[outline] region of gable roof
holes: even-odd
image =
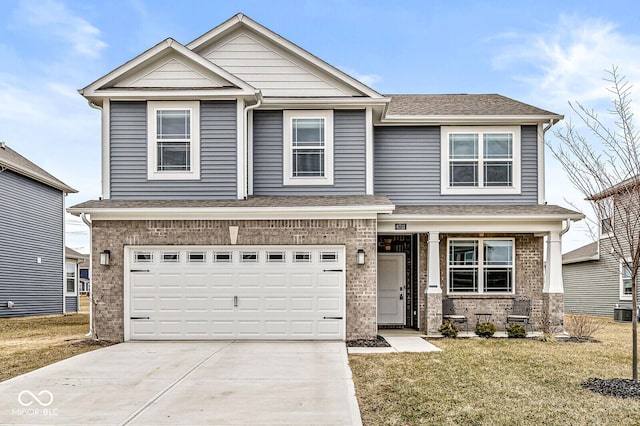
[[[3,142],[0,142],[0,173],[3,169],[7,169],[24,176],[47,185],[51,187],[62,191],[65,193],[77,193],[78,191],[72,188],[49,173],[13,150]]]
[[[89,255],[80,253],[74,250],[69,247],[65,247],[65,258],[80,260],[85,261],[89,259]]]
[[[229,19],[186,45],[187,48],[199,53],[207,46],[226,35],[242,28],[259,35],[285,50],[289,52],[297,58],[307,63],[347,85],[352,87],[363,95],[368,97],[384,99],[384,96],[366,85],[312,54],[269,29],[263,26],[242,13],[238,13]]]
[[[206,78],[202,70],[206,73],[210,73],[211,87],[196,87],[196,89],[216,89],[220,90],[239,89],[239,94],[252,95],[258,92],[255,88],[229,72],[193,52],[172,38],[168,38],[80,90],[79,93],[88,98],[104,96],[113,96],[121,92],[127,92],[126,95],[131,96],[131,91],[127,84],[119,84],[126,87],[118,87],[119,83],[125,82],[130,83],[135,83],[151,72],[146,68],[156,66],[155,71],[168,63],[162,62],[163,58],[176,60],[185,67],[189,68],[189,64],[193,65],[193,72],[201,75]],[[158,87],[150,86],[146,89],[158,89]],[[140,89],[139,86],[132,89]]]
[[[497,94],[394,94],[385,96],[392,97],[386,112],[386,118],[391,120],[396,119],[433,119],[441,122],[452,117],[460,117],[486,119],[494,117],[504,119],[509,117],[520,120],[526,118],[538,121],[559,120],[564,116]]]
[[[599,259],[598,246],[598,242],[592,242],[562,255],[562,263],[567,264],[576,263]]]

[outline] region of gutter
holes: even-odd
[[[249,136],[249,124],[248,119],[249,111],[260,107],[263,101],[263,96],[261,91],[257,90],[255,94],[257,99],[257,103],[245,107],[244,110],[243,142],[243,149],[245,154],[244,165],[244,198],[246,199],[249,193],[249,155],[253,155],[249,151],[248,134]]]
[[[85,224],[89,227],[90,235],[89,234],[90,240],[89,269],[89,278],[90,288],[89,295],[90,321],[89,326],[90,324],[89,332],[84,337],[92,337],[94,329],[93,324],[93,282],[92,275],[93,267],[92,262],[93,264],[92,229],[92,224],[90,219],[88,219],[85,213],[81,213],[80,217]]]

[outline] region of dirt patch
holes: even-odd
[[[602,343],[602,341],[594,338],[585,338],[577,337],[571,336],[573,337],[559,337],[555,340],[562,342],[573,343]]]
[[[346,341],[346,346],[349,347],[392,347],[382,336],[378,335],[375,339],[358,339]]]
[[[83,347],[106,347],[117,344],[117,342],[110,341],[104,340],[86,339],[82,339],[78,340],[74,339],[70,341],[71,346],[80,348]]]

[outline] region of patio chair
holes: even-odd
[[[525,327],[529,327],[532,333],[533,331],[532,325],[530,321],[531,307],[531,299],[524,297],[519,297],[514,299],[512,303],[512,307],[507,310],[511,311],[507,314],[506,323],[506,327],[510,324],[517,323],[523,324]]]
[[[452,299],[443,299],[442,304],[443,302],[443,322],[450,321],[448,322],[460,324],[465,324],[465,328],[467,333],[469,331],[468,326],[468,318],[464,315],[456,314],[454,303]],[[465,311],[466,314],[466,308]]]

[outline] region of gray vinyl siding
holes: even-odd
[[[255,111],[253,122],[253,181],[254,195],[364,195],[366,191],[366,150],[365,133],[366,127],[365,112],[361,110],[335,110],[334,115],[334,186],[283,186],[283,111]]]
[[[440,174],[441,166],[441,138],[439,126],[379,126],[374,129],[374,174],[375,194],[388,196],[394,204],[403,205],[454,204],[538,204],[537,155],[537,126],[521,126],[521,195],[442,195]]]
[[[0,215],[2,222],[0,229],[0,317],[54,314],[61,314],[63,309],[63,263],[64,259],[63,238],[63,219],[64,197],[61,191],[32,180],[8,170],[0,172]],[[15,306],[9,309],[6,301],[13,301]],[[39,265],[35,260],[39,257],[43,260]]]
[[[600,260],[589,261],[563,265],[564,303],[565,314],[581,314],[612,317],[615,305],[618,304],[623,307],[631,307],[631,301],[619,299],[620,290],[619,264],[610,253],[610,243],[604,239],[601,244],[601,255]]]
[[[110,112],[110,172],[111,198],[120,200],[129,199],[235,199],[237,195],[237,160],[236,103],[232,101],[201,101],[200,106],[201,125],[200,129],[201,179],[193,181],[159,180],[147,180],[147,102],[112,102]]]
[[[74,312],[78,312],[78,296],[65,296],[65,312],[69,313]]]

